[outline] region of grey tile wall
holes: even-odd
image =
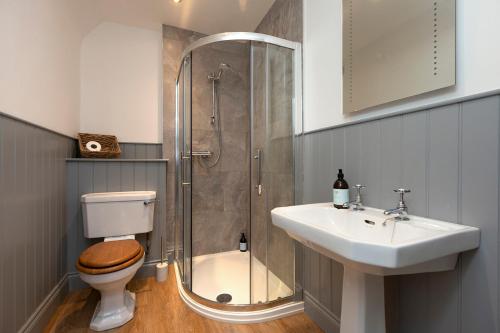
[[[174,208],[166,196],[167,180],[167,161],[129,161],[125,160],[103,161],[78,161],[72,160],[67,162],[67,220],[67,252],[66,265],[69,273],[76,273],[75,264],[81,252],[93,243],[101,241],[103,239],[86,239],[83,235],[83,226],[80,200],[81,194],[96,192],[129,191],[152,190],[157,192],[157,202],[155,206],[153,231],[149,235],[150,250],[146,257],[146,263],[160,260],[160,238],[163,236],[167,251],[171,251],[173,247],[173,220],[168,218],[168,212]],[[146,247],[146,234],[137,235],[137,239]]]
[[[415,332],[455,332],[460,333],[497,332],[500,326],[499,315],[499,202],[500,96],[493,96],[462,103],[333,129],[305,135],[304,162],[304,203],[331,201],[331,188],[327,185],[334,182],[337,168],[343,168],[349,184],[361,183],[367,185],[364,197],[365,205],[380,208],[394,207],[397,199],[391,189],[399,186],[410,187],[412,192],[408,197],[409,213],[479,227],[482,232],[480,249],[461,254],[456,270],[450,272],[410,275],[386,278],[386,289],[388,320],[388,332],[410,333]],[[317,316],[318,303],[327,310],[326,317],[340,319],[342,275],[341,265],[310,250],[305,250],[304,266],[304,287],[306,295],[306,311]],[[338,332],[338,327],[334,321],[323,320],[327,332]]]
[[[268,12],[257,27],[255,32],[262,33],[293,41],[302,42],[303,38],[303,0],[276,0]]]
[[[209,73],[217,71],[220,63],[227,63],[237,72],[225,71],[218,85],[222,133],[222,154],[218,165],[209,169],[202,167],[200,161],[196,159],[193,164],[192,188],[193,192],[192,247],[194,256],[238,249],[239,232],[247,232],[249,220],[249,202],[248,198],[249,178],[249,121],[248,117],[249,111],[248,83],[249,79],[249,49],[247,44],[228,42],[222,42],[196,49],[192,55],[192,130],[193,150],[204,150],[217,151],[217,137],[210,121],[212,110],[212,87],[207,77]],[[182,52],[191,42],[204,36],[198,33],[169,26],[163,26],[164,50],[163,54],[164,70],[164,156],[175,161],[175,82]],[[168,188],[168,200],[175,201],[174,185]],[[173,183],[175,172],[174,163],[170,163],[169,176]],[[208,241],[206,235],[210,233],[214,226],[218,226],[218,232]]]
[[[58,284],[66,275],[66,241],[67,233],[65,221],[65,158],[75,157],[75,140],[29,124],[0,115],[0,282],[0,332],[15,332],[21,329]]]
[[[170,162],[168,167],[167,180],[168,185],[167,190],[167,206],[175,207],[175,115],[176,109],[175,83],[177,76],[183,50],[192,42],[204,36],[203,34],[170,26],[164,25],[163,28],[163,157],[169,159]],[[182,225],[177,225],[169,240],[173,243],[177,240],[177,244],[182,245],[183,232]],[[175,212],[173,209],[167,212],[167,219],[174,224]]]
[[[175,94],[176,90],[175,84],[179,68],[181,61],[182,53],[187,46],[191,43],[205,35],[191,31],[165,25],[163,27],[163,108],[163,157],[172,161],[169,171],[173,174],[175,173],[175,167],[173,161],[175,161],[175,124],[176,98]]]

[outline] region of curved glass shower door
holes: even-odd
[[[251,33],[226,33],[202,38],[188,47],[184,54],[177,81],[176,177],[177,181],[176,212],[176,257],[184,287],[198,296],[208,301],[233,305],[264,304],[293,296],[295,291],[294,242],[280,229],[273,226],[270,211],[275,207],[295,204],[295,168],[294,163],[301,131],[300,78],[300,44],[264,35]],[[242,233],[247,240],[248,251],[239,250]]]
[[[251,145],[254,158],[252,177],[251,206],[251,229],[252,241],[251,264],[251,304],[264,303],[294,295],[294,241],[281,229],[272,224],[270,211],[276,207],[293,205],[295,188],[294,175],[294,150],[293,115],[295,94],[294,93],[294,50],[271,44],[254,42],[251,48],[251,79],[252,85],[251,132],[252,136]]]
[[[192,132],[191,107],[191,64],[190,57],[186,56],[183,60],[177,80],[176,89],[176,215],[175,236],[176,244],[183,244],[183,246],[176,246],[175,251],[175,256],[180,267],[183,282],[186,288],[191,289],[191,271],[192,267],[191,262],[192,257],[191,246],[192,192],[191,188],[192,184],[192,165],[191,161],[192,157],[192,140],[191,136]]]

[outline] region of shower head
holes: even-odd
[[[236,71],[232,66],[226,63],[220,63],[219,66],[219,71],[228,70],[237,75],[238,76],[240,76],[240,72]],[[222,75],[222,72],[221,73]]]
[[[222,75],[225,70],[228,70],[238,75],[240,74],[232,68],[231,65],[230,65],[226,63],[220,63],[218,67],[218,71],[216,72],[211,73],[208,75],[208,79],[211,80],[217,81],[221,79]]]
[[[228,69],[232,71],[233,70],[231,66],[228,64],[224,63],[220,63],[218,68],[220,69],[218,70],[223,70]]]

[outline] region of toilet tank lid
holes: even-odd
[[[111,192],[95,193],[91,193],[85,194],[81,196],[81,202],[88,203],[105,202],[128,201],[134,201],[151,200],[156,198],[156,191],[129,191],[127,192]]]

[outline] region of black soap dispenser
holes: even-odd
[[[240,243],[239,244],[239,248],[241,252],[246,252],[248,249],[248,244],[244,233],[241,233]]]
[[[333,187],[333,204],[335,208],[340,209],[347,209],[349,201],[349,187],[347,182],[344,178],[344,175],[342,169],[339,169],[338,174],[338,179],[334,182]]]

